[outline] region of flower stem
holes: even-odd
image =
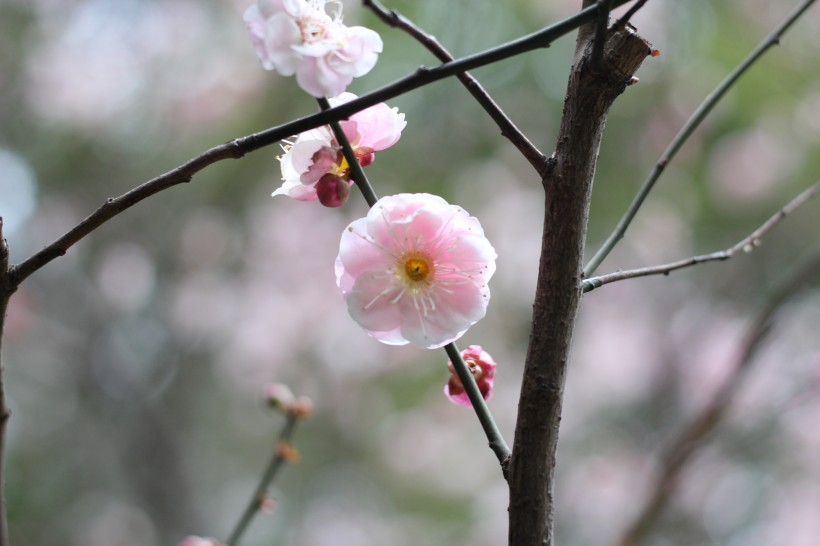
[[[367,202],[368,206],[372,207],[377,202],[378,198],[372,186],[366,176],[351,145],[338,121],[332,121],[330,126],[338,143],[341,145],[344,156],[351,170],[351,176]],[[318,103],[323,111],[332,108],[326,98],[318,98]]]
[[[444,347],[471,402],[472,406],[489,441],[489,446],[495,454],[502,466],[502,471],[506,479],[509,459],[511,451],[500,432],[472,374],[465,363],[457,346],[453,343],[449,343]]]
[[[289,441],[299,417],[294,412],[287,412],[284,426],[277,438],[272,457],[259,482],[246,508],[226,542],[230,546],[236,546],[253,518],[262,507],[267,491],[279,470],[287,460],[281,446]]]

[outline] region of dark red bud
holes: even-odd
[[[315,186],[320,203],[325,206],[333,208],[338,207],[344,204],[348,198],[351,192],[349,183],[335,175],[328,173],[321,177]]]

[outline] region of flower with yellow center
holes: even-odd
[[[495,270],[496,252],[484,235],[478,220],[459,207],[449,204],[441,198],[430,194],[400,194],[380,199],[371,209],[367,216],[351,223],[342,235],[336,266],[337,283],[342,290],[352,317],[372,336],[382,342],[395,345],[412,343],[429,348],[439,347],[455,340],[485,315],[490,295],[487,283]]]

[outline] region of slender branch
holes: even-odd
[[[289,441],[299,417],[296,412],[290,411],[286,415],[286,420],[276,442],[272,456],[248,504],[226,542],[230,546],[237,546],[241,537],[254,517],[263,506],[269,488],[279,470],[288,460]]]
[[[642,542],[667,505],[688,461],[708,439],[725,417],[735,394],[737,393],[750,369],[752,360],[772,326],[773,318],[783,305],[809,284],[815,281],[820,273],[820,254],[817,254],[794,273],[788,281],[782,285],[749,325],[743,338],[739,353],[731,374],[709,402],[674,439],[662,459],[661,466],[655,477],[651,490],[639,514],[617,542],[618,546],[636,546]]]
[[[510,450],[502,436],[487,405],[479,390],[474,377],[470,372],[459,351],[453,342],[444,347],[466,391],[481,425],[488,439],[490,447],[495,454],[502,466],[502,472],[507,478],[507,467],[509,460]],[[373,207],[378,199],[357,158],[342,128],[338,122],[332,122],[331,126],[337,141],[342,146],[345,157],[351,169],[354,180],[361,190],[369,206]],[[321,108],[326,109],[330,107],[328,100],[321,97],[318,101]]]
[[[638,11],[646,4],[648,0],[637,0],[621,18],[616,21],[613,28],[620,28],[630,21],[632,17]]]
[[[787,18],[754,49],[741,64],[737,66],[723,82],[708,95],[665,150],[624,215],[605,242],[584,268],[584,276],[588,277],[592,275],[621,239],[649,193],[669,163],[718,102],[742,75],[768,50],[779,43],[783,35],[789,28],[808,8],[816,0],[804,0]]]
[[[598,15],[596,23],[596,27],[595,36],[593,41],[592,60],[594,66],[600,66],[603,59],[603,50],[606,39],[610,11],[612,10],[611,0],[597,0]]]
[[[772,216],[752,233],[731,247],[724,250],[697,256],[661,265],[615,272],[606,275],[590,278],[583,281],[582,288],[584,293],[589,292],[604,285],[623,280],[654,275],[667,275],[673,271],[689,267],[706,262],[728,260],[741,251],[750,252],[760,244],[760,238],[783,220],[792,212],[814,197],[820,190],[820,181],[818,181],[796,197]]]
[[[330,125],[336,139],[342,148],[343,154],[351,171],[351,176],[368,204],[371,208],[377,202],[378,198],[373,188],[363,170],[350,143],[338,121],[332,121]],[[317,99],[321,109],[326,110],[330,109],[330,105],[326,97]]]
[[[464,361],[455,343],[449,343],[444,347],[470,400],[472,406],[489,441],[489,446],[495,454],[501,466],[504,477],[508,478],[508,466],[511,451],[500,432],[488,407],[477,385],[475,378]]]
[[[463,72],[455,75],[459,80],[495,122],[501,130],[501,134],[513,144],[539,173],[544,168],[545,156],[526,136],[503,111],[490,95],[470,73]],[[445,63],[455,60],[453,56],[441,45],[435,37],[425,32],[410,20],[395,10],[388,10],[377,0],[364,0],[364,5],[369,8],[387,25],[405,31],[419,42],[441,61]]]
[[[9,299],[17,287],[11,283],[9,272],[9,249],[3,234],[3,220],[0,216],[0,546],[9,546],[8,526],[5,495],[5,476],[4,467],[7,424],[11,413],[7,405],[5,394],[5,371],[2,359],[2,343],[5,321]]]
[[[431,68],[421,67],[414,73],[374,91],[337,107],[295,120],[212,148],[182,165],[147,182],[114,199],[110,199],[87,218],[51,244],[11,269],[11,281],[15,286],[48,263],[65,254],[69,248],[109,220],[144,199],[158,192],[178,184],[190,181],[195,174],[211,164],[230,158],[236,159],[286,138],[329,123],[349,118],[352,114],[410,91],[465,71],[497,62],[535,49],[548,47],[553,41],[595,18],[597,11],[594,6],[534,33],[491,49]],[[627,3],[632,0],[613,0],[613,7]]]
[[[650,45],[631,30],[623,29],[608,34],[601,65],[595,67],[590,59],[594,25],[579,30],[576,55],[570,75],[556,150],[550,159],[542,180],[545,191],[545,214],[538,277],[533,307],[533,319],[522,384],[510,467],[509,544],[552,546],[554,513],[553,490],[557,445],[569,351],[581,292],[581,270],[592,183],[601,139],[610,105],[624,90],[637,69],[650,52]]]

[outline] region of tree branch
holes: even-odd
[[[583,293],[589,292],[604,285],[623,280],[654,275],[667,275],[673,271],[712,261],[721,261],[730,259],[739,251],[750,252],[760,244],[760,238],[783,220],[792,212],[814,197],[820,190],[820,180],[800,194],[782,208],[752,233],[731,247],[724,250],[697,256],[661,265],[615,272],[606,275],[585,279],[582,284]]]
[[[779,44],[782,36],[790,27],[808,8],[816,0],[805,0],[743,60],[717,88],[710,93],[693,114],[665,150],[624,215],[605,242],[584,268],[584,277],[590,277],[623,237],[627,229],[650,192],[668,164],[714,107],[739,78],[765,53],[773,46]],[[633,9],[640,6],[636,4]]]
[[[808,284],[815,281],[820,273],[820,254],[817,254],[794,273],[788,281],[782,285],[749,325],[743,338],[739,353],[731,375],[710,401],[678,435],[672,442],[662,459],[661,465],[642,510],[617,542],[618,546],[636,546],[642,542],[667,505],[677,485],[686,464],[723,420],[734,396],[740,388],[751,367],[752,360],[772,325],[773,318],[782,306]]]
[[[67,233],[11,270],[11,281],[16,286],[43,266],[66,253],[68,249],[97,228],[126,209],[152,195],[177,184],[190,181],[194,174],[214,163],[229,158],[235,159],[289,137],[331,122],[349,118],[352,114],[410,91],[468,70],[491,64],[534,49],[548,47],[551,42],[595,18],[597,11],[594,6],[534,33],[494,48],[431,68],[421,67],[415,73],[342,105],[214,147],[186,163],[135,188],[118,198],[110,199],[82,222]],[[613,7],[627,3],[632,0],[613,0]]]
[[[455,74],[459,80],[493,120],[501,130],[501,134],[509,140],[539,173],[543,168],[546,157],[511,120],[489,94],[473,76],[467,72]],[[445,63],[455,60],[453,56],[441,45],[435,37],[423,31],[410,20],[395,10],[388,10],[376,0],[363,0],[364,5],[372,10],[385,24],[405,31],[423,45],[441,61]]]
[[[289,443],[292,434],[300,416],[296,411],[287,411],[285,423],[277,438],[272,456],[252,496],[235,527],[225,543],[230,546],[236,546],[250,523],[254,517],[264,505],[268,490],[282,466],[296,453]]]
[[[621,18],[616,21],[613,28],[618,28],[622,27],[628,23],[634,15],[638,11],[646,4],[648,0],[637,0]]]
[[[526,359],[510,468],[509,545],[553,545],[553,477],[567,361],[581,289],[581,264],[595,164],[608,110],[615,98],[623,92],[634,73],[650,52],[650,46],[632,30],[625,28],[609,34],[604,50],[602,63],[597,67],[590,61],[594,27],[579,30],[577,51],[570,76],[556,151],[550,159],[542,180],[545,191],[545,219],[531,333]]]

